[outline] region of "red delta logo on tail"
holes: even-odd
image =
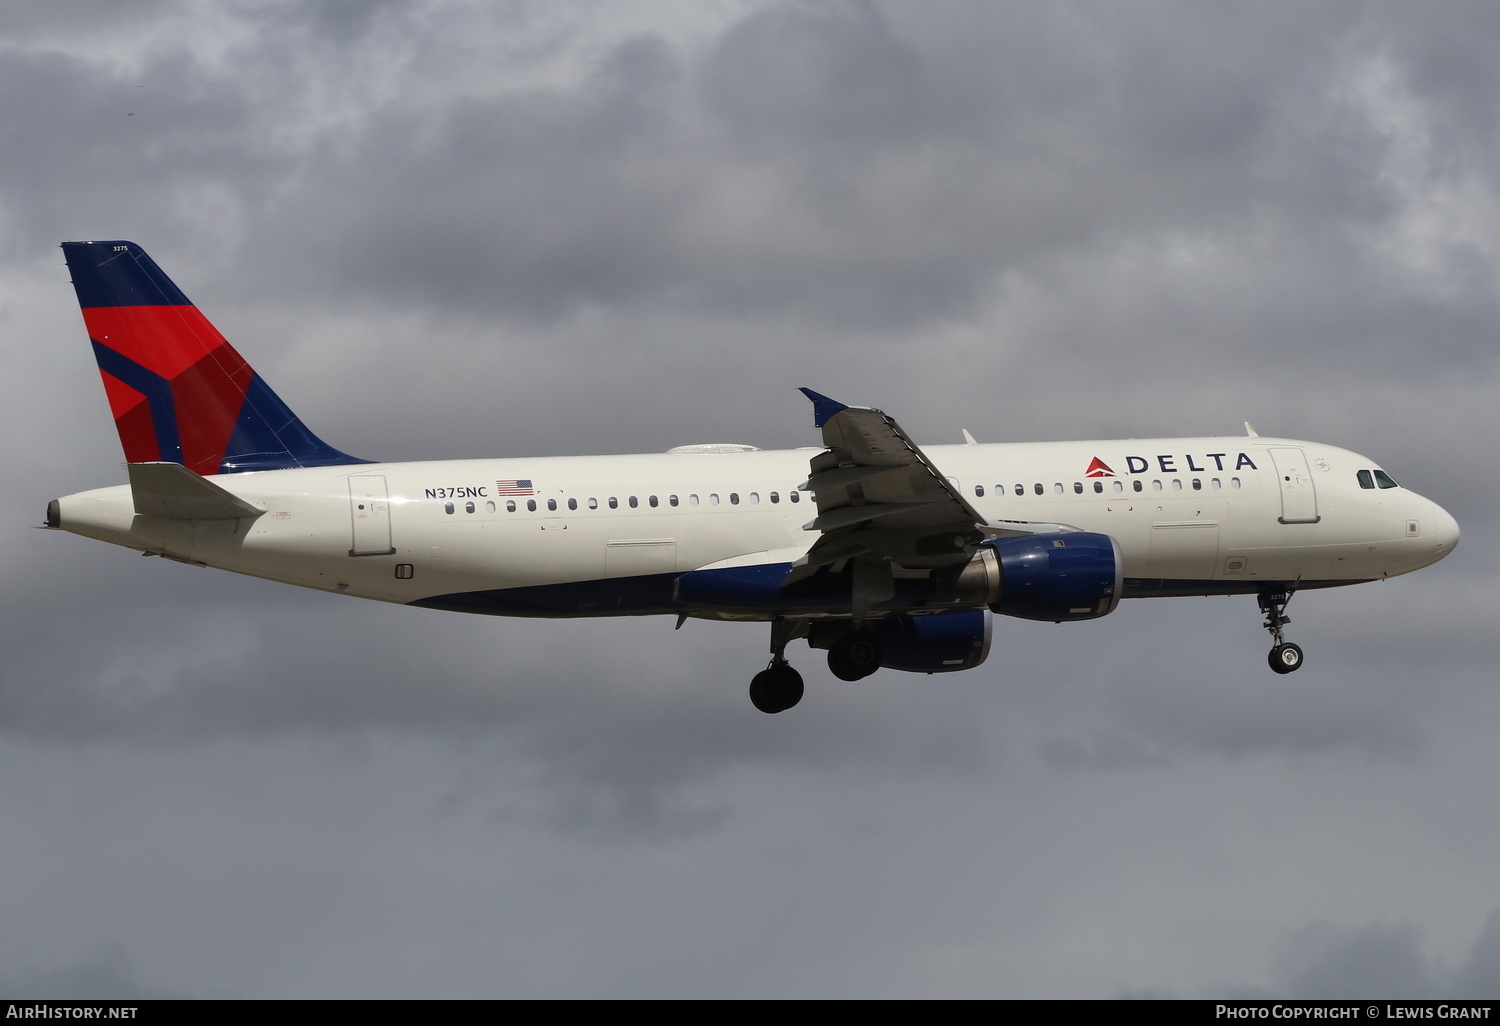
[[[1095,478],[1112,477],[1116,476],[1115,472],[1099,458],[1096,457],[1092,459],[1084,477],[1091,478]]]
[[[176,462],[203,476],[242,471],[364,463],[332,448],[315,437],[143,250],[131,242],[68,242],[62,244],[127,462]]]
[[[159,305],[85,308],[83,314],[128,462],[176,461],[201,475],[218,474],[253,378],[253,371],[194,306]]]

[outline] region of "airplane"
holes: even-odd
[[[990,652],[993,614],[1060,623],[1105,617],[1126,597],[1255,594],[1273,643],[1267,662],[1279,674],[1300,668],[1304,652],[1283,636],[1293,592],[1382,580],[1433,564],[1455,549],[1460,528],[1439,505],[1400,486],[1374,460],[1334,446],[1257,435],[1160,439],[979,444],[965,431],[963,444],[919,446],[885,412],[843,404],[805,387],[823,443],[814,450],[764,451],[744,444],[694,444],[652,454],[388,463],[349,457],[311,432],[137,244],[112,241],[61,244],[127,462],[128,483],[69,495],[48,503],[45,525],[162,557],[330,592],[434,609],[523,617],[668,616],[770,623],[770,661],[749,684],[751,703],[767,714],[797,705],[805,685],[785,654],[794,639],[824,652],[835,677],[856,681],[883,667],[918,673],[952,672],[980,666]]]

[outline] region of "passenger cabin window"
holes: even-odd
[[[470,501],[465,503],[465,511],[470,514],[474,513],[476,508],[474,502]]]
[[[452,515],[455,511],[455,505],[451,502],[445,502],[444,507],[445,513]]]
[[[628,504],[630,508],[638,508],[638,501],[637,497],[632,495],[628,500]]]
[[[610,509],[614,509],[618,508],[618,501],[617,497],[611,496],[608,500],[608,505]]]
[[[536,500],[532,499],[527,499],[527,507],[528,511],[536,511],[537,507]]]
[[[1079,494],[1083,494],[1084,488],[1082,482],[1074,482],[1074,489],[1075,493]]]
[[[734,505],[738,505],[740,500],[738,492],[732,492],[729,496],[730,503]]]
[[[1133,489],[1137,492],[1143,491],[1143,482],[1138,479],[1133,482]]]
[[[516,503],[514,499],[509,499],[506,503],[506,508],[507,512],[515,512],[517,508]]]
[[[1024,496],[1025,492],[1024,485],[1019,483],[1014,486],[1014,491],[1017,496]]]
[[[1104,482],[1096,480],[1094,483],[1094,491],[1097,493],[1103,493],[1104,489]]]
[[[1043,495],[1045,492],[1043,483],[1034,483],[1034,491],[1036,495]]]
[[[796,491],[791,491],[788,496],[790,502],[797,503],[800,501],[800,493]]]
[[[779,504],[779,494],[776,490],[769,493],[769,501],[773,504]]]
[[[655,494],[648,497],[648,505],[652,508],[658,507],[658,498]]]
[[[977,497],[983,497],[985,493],[984,486],[977,483],[974,487],[974,492]]]
[[[549,511],[555,511],[557,508],[557,503],[555,499],[547,499],[547,507]]]
[[[669,495],[668,502],[670,507],[677,507],[679,504],[679,496],[673,494]]]
[[[587,501],[587,505],[590,510],[594,510],[598,508],[598,501],[596,497],[590,497]]]
[[[576,498],[568,498],[568,510],[576,510],[578,507]]]

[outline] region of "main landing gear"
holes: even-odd
[[[798,620],[789,625],[785,617],[772,620],[771,659],[767,667],[753,678],[749,690],[751,701],[758,710],[770,714],[782,712],[798,704],[804,693],[803,678],[785,659],[785,647],[792,639],[808,635],[810,628],[808,621]],[[880,640],[874,632],[861,629],[847,629],[829,643],[823,635],[812,638],[815,647],[828,647],[828,665],[835,676],[846,681],[857,681],[881,669],[883,655]]]
[[[771,659],[766,669],[757,674],[750,683],[749,694],[753,705],[763,713],[774,714],[796,706],[804,694],[803,678],[787,661],[784,654],[787,643],[807,629],[804,621],[790,628],[783,617],[772,620]]]
[[[875,634],[861,630],[852,630],[831,644],[828,653],[828,664],[832,673],[841,680],[856,681],[868,676],[880,669],[882,662],[881,643]]]
[[[1268,655],[1268,664],[1273,671],[1280,674],[1290,673],[1300,668],[1305,660],[1300,646],[1284,641],[1282,628],[1291,622],[1285,615],[1285,609],[1294,590],[1290,588],[1283,592],[1263,592],[1258,595],[1259,608],[1266,617],[1264,626],[1271,634],[1275,644]]]
[[[749,688],[749,694],[753,705],[763,713],[774,714],[793,707],[801,700],[804,692],[803,680],[800,674],[783,659],[773,659],[767,667],[753,678]]]

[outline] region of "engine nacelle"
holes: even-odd
[[[1114,611],[1122,594],[1123,561],[1117,541],[1110,536],[1091,532],[1070,532],[1001,538],[984,543],[967,565],[934,571],[931,582],[938,597],[955,602],[986,605],[998,614],[1034,620],[1060,622],[1098,618]]]
[[[866,622],[864,630],[872,635],[880,658],[879,666],[911,672],[930,673],[955,671],[977,667],[987,658],[991,642],[993,615],[984,608],[917,615],[897,614]],[[825,620],[811,623],[807,641],[812,649],[830,650],[847,641],[854,627],[848,620]]]
[[[929,673],[957,671],[973,668],[984,662],[990,650],[992,616],[988,611],[975,609],[917,616],[905,615],[885,617],[876,622],[875,630],[880,642],[882,666],[903,671]]]

